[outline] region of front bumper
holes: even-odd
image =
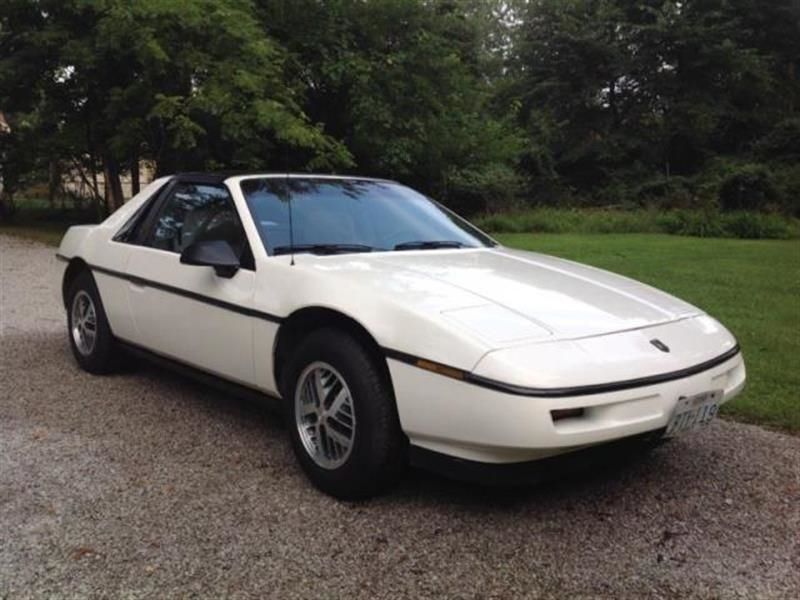
[[[393,382],[401,425],[413,446],[429,451],[479,463],[518,463],[541,459],[666,428],[679,398],[713,390],[724,390],[723,402],[727,402],[742,390],[745,380],[745,363],[740,352],[728,360],[704,371],[682,378],[647,386],[597,394],[552,398],[523,396],[486,388],[445,376],[390,358],[388,362]],[[583,409],[581,417],[553,420],[552,410]]]
[[[663,441],[664,429],[628,437],[549,457],[531,461],[507,463],[489,463],[463,459],[415,446],[410,446],[410,461],[413,466],[425,469],[455,480],[497,486],[534,484],[559,479],[572,474],[584,472],[592,467],[605,466],[640,456],[643,451],[656,446]]]

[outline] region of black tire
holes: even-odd
[[[68,337],[73,354],[80,367],[85,371],[95,374],[106,374],[116,371],[120,365],[119,356],[120,352],[109,325],[102,302],[93,277],[89,271],[84,271],[77,275],[70,285],[66,295],[67,307]],[[90,351],[86,352],[80,349],[74,333],[73,308],[79,295],[85,295],[90,298],[93,305],[95,316],[95,338]]]
[[[361,499],[376,495],[388,489],[399,480],[407,464],[407,439],[400,427],[393,391],[386,371],[355,337],[337,329],[322,329],[313,332],[304,339],[289,359],[282,379],[286,419],[295,453],[304,471],[315,486],[325,493],[344,500]],[[304,445],[298,426],[296,394],[300,377],[306,369],[319,362],[326,363],[339,373],[349,389],[355,420],[352,447],[344,463],[332,468],[325,468],[319,465]]]

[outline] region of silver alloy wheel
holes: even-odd
[[[89,356],[94,349],[97,335],[97,315],[94,303],[90,295],[85,290],[80,290],[73,299],[71,311],[71,334],[76,347],[81,355],[85,356]]]
[[[316,361],[307,366],[298,378],[294,396],[296,426],[303,445],[306,451],[316,464],[325,469],[336,469],[346,462],[352,450],[355,438],[356,422],[352,396],[346,382],[339,372],[326,362]]]

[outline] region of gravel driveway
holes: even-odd
[[[96,378],[77,370],[67,345],[63,310],[55,297],[53,248],[0,236],[0,598],[43,596],[114,597],[386,597],[672,597],[800,597],[800,439],[733,422],[719,422],[704,432],[674,442],[637,461],[535,488],[489,489],[455,483],[414,471],[394,493],[368,503],[340,503],[312,489],[297,468],[279,418],[264,408],[227,397],[153,367],[143,366],[128,374]]]

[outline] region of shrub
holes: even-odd
[[[675,235],[680,235],[702,237],[724,237],[725,231],[718,214],[704,211],[675,211],[663,214],[659,218],[659,224],[663,232]]]
[[[508,210],[514,206],[522,186],[520,177],[508,166],[496,163],[487,165],[480,169],[468,169],[454,170],[449,173],[445,199],[446,203],[455,210],[468,215],[487,211]]]
[[[720,207],[723,211],[750,210],[762,210],[771,202],[775,202],[779,195],[774,182],[772,174],[765,166],[757,164],[744,164],[722,180],[719,190],[719,199]]]
[[[771,131],[757,142],[756,147],[757,152],[763,157],[774,158],[785,161],[795,161],[800,159],[800,118],[791,118],[778,122]]]
[[[652,210],[636,210],[630,211],[612,210],[540,208],[525,211],[490,215],[475,219],[475,223],[484,230],[494,233],[660,233],[701,237],[767,238],[780,239],[800,237],[800,221],[779,215],[740,211],[725,213],[715,210],[678,210],[659,212]]]
[[[780,196],[781,209],[787,214],[796,217],[800,217],[800,164],[796,164],[782,169],[778,170],[775,177]]]
[[[777,215],[741,211],[729,213],[723,213],[704,211],[676,211],[662,215],[660,223],[666,233],[681,235],[701,237],[724,237],[750,239],[785,239],[797,236],[797,226],[789,220]]]
[[[581,199],[583,204],[587,206],[623,206],[627,204],[632,195],[630,186],[627,181],[616,179],[599,186],[592,188],[591,195],[586,195]]]
[[[639,185],[635,193],[638,204],[642,206],[656,206],[662,208],[686,208],[691,207],[694,199],[694,192],[691,180],[682,176],[674,176],[669,178],[661,177],[650,179]]]
[[[475,224],[485,231],[503,233],[521,233],[525,232],[524,224],[521,219],[515,218],[514,214],[499,214],[499,213],[477,218],[474,220]]]
[[[786,239],[795,236],[791,222],[777,215],[771,214],[741,212],[722,215],[722,225],[725,237],[731,237],[749,239]]]

